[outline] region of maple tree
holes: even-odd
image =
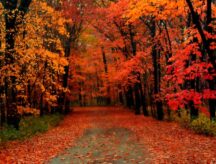
[[[91,93],[96,96],[97,92],[100,87],[105,87],[112,98],[112,102],[118,101],[126,105],[131,108],[135,107],[135,113],[140,115],[141,111],[145,115],[149,115],[149,112],[155,117],[162,120],[166,114],[170,115],[171,110],[175,110],[186,109],[190,114],[192,119],[198,116],[199,111],[205,113],[208,107],[211,119],[215,119],[215,83],[214,79],[215,75],[215,61],[214,57],[215,49],[215,41],[214,37],[215,26],[214,19],[215,4],[211,1],[195,1],[191,2],[182,0],[178,1],[141,1],[137,0],[131,1],[126,0],[116,1],[97,1],[92,9],[88,18],[88,29],[93,27],[95,36],[99,43],[91,46],[86,48],[89,53],[93,50],[97,57],[97,66],[90,69],[100,69],[104,66],[105,77],[101,70],[99,84],[92,84],[92,91],[84,87],[87,83],[86,78],[82,78],[82,93]],[[83,70],[82,77],[86,77],[81,65],[80,70]],[[83,63],[85,67],[91,60]],[[93,76],[98,77],[98,70]],[[203,20],[197,21],[196,16]],[[101,60],[101,50],[103,55]]]

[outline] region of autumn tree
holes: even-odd
[[[214,24],[209,24],[211,31],[205,30],[208,26],[206,22],[211,22],[211,15],[214,8],[212,1],[199,2],[194,0],[193,4],[189,1],[183,1],[169,2],[170,5],[166,5],[167,1],[152,1],[148,2],[136,1],[135,3],[131,3],[128,16],[133,20],[141,19],[148,27],[152,16],[153,16],[159,33],[157,34],[159,41],[158,47],[161,52],[165,54],[166,60],[165,66],[167,70],[164,78],[168,81],[167,85],[162,83],[163,89],[161,90],[167,93],[161,92],[160,96],[165,98],[171,108],[177,110],[181,108],[185,108],[188,109],[192,117],[197,117],[199,110],[203,111],[206,105],[204,100],[209,99],[209,103],[213,104],[215,94],[213,81],[214,77],[213,73],[215,69],[213,59],[214,47],[208,45],[214,45],[214,39],[212,39],[214,28]],[[211,116],[213,119],[215,114],[213,105],[209,105]],[[206,85],[206,82],[211,83],[211,85]],[[159,59],[163,62],[163,56]],[[176,14],[171,14],[173,10]],[[150,30],[154,29],[151,25]],[[159,72],[163,74],[161,69]],[[163,37],[160,37],[161,33]],[[181,47],[184,47],[182,51]],[[173,32],[174,36],[171,35]]]
[[[17,93],[16,92],[16,78],[13,74],[13,70],[12,68],[15,61],[15,52],[14,48],[15,44],[15,37],[17,33],[18,30],[19,32],[19,25],[23,23],[24,19],[25,16],[32,1],[31,0],[25,1],[24,0],[20,1],[20,3],[16,0],[12,1],[1,1],[5,11],[5,32],[6,30],[5,39],[5,64],[8,68],[7,72],[8,76],[5,79],[5,90],[6,100],[7,116],[7,120],[8,124],[14,125],[17,129],[18,127],[19,121],[19,117],[17,112],[16,97]]]
[[[65,52],[65,56],[69,59],[76,50],[77,51],[79,38],[83,30],[85,22],[86,19],[90,8],[91,8],[91,1],[83,1],[72,0],[68,1],[63,1],[62,10],[64,17],[71,21],[70,22],[66,24],[66,29],[70,37],[63,39]],[[69,107],[70,103],[69,96],[64,93],[63,93],[59,100],[59,102],[62,104],[60,109],[66,112],[69,111]],[[68,81],[71,75],[69,66],[65,66],[65,73],[63,77],[63,85],[65,88],[69,86]]]
[[[31,5],[22,1],[16,4],[5,2],[4,5],[5,19],[0,23],[5,24],[5,33],[3,33],[4,38],[0,39],[5,46],[5,50],[1,51],[6,55],[2,60],[4,64],[1,68],[1,84],[5,86],[6,103],[6,107],[2,109],[1,114],[2,119],[0,121],[5,122],[4,116],[8,113],[6,118],[8,123],[14,125],[17,129],[18,127],[20,115],[26,113],[40,113],[42,116],[45,111],[49,113],[52,108],[57,105],[56,99],[59,92],[65,90],[59,83],[58,76],[64,73],[63,67],[67,65],[67,62],[64,58],[64,52],[60,40],[56,37],[60,35],[66,35],[66,32],[64,28],[65,19],[62,18],[60,12],[56,12],[52,7],[48,6],[46,2],[41,2],[31,1]],[[9,116],[12,111],[13,117]]]
[[[216,78],[214,74],[216,69],[215,55],[216,51],[214,47],[215,43],[214,34],[215,36],[215,30],[213,21],[212,17],[212,13],[214,10],[212,9],[213,3],[213,1],[209,0],[203,5],[206,9],[204,9],[206,13],[203,19],[204,19],[203,23],[201,23],[200,18],[201,20],[203,16],[196,11],[195,10],[192,1],[188,0],[186,0],[188,6],[190,11],[193,23],[199,34],[201,38],[201,40],[203,47],[204,50],[202,52],[202,60],[203,60],[210,63],[213,66],[208,69],[209,75],[212,77],[207,80],[209,84],[208,83],[210,91],[211,92],[213,92],[213,95],[209,97],[209,110],[211,119],[215,119],[216,108],[215,106],[216,100],[215,102],[216,97],[214,95],[213,97],[215,90]]]

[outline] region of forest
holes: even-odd
[[[91,142],[89,138],[98,137],[98,143],[112,145],[112,139],[118,142],[122,135],[127,137],[138,145],[127,146],[140,151],[128,157],[136,161],[124,160],[128,163],[142,161],[138,156],[145,156],[144,163],[212,163],[216,162],[215,154],[216,142],[216,14],[216,1],[212,0],[37,0],[0,0],[0,162],[9,163],[43,163],[47,160],[51,163],[62,163],[66,157],[57,157],[65,148],[72,147],[73,143],[80,143],[74,139],[81,138],[79,142]],[[92,155],[90,161],[85,161],[90,155],[81,157],[71,153],[69,163],[114,162],[121,163],[121,157],[126,155],[119,155],[119,149],[116,154],[99,161]],[[33,154],[28,158],[21,155],[29,149],[27,145],[36,141],[40,140],[51,147],[48,156],[38,147],[32,148],[44,153],[38,156]],[[182,159],[175,148],[176,141],[180,145],[185,144],[190,146],[182,148],[182,152],[188,152],[191,145],[194,149],[189,153],[182,154]],[[165,150],[157,148],[156,143],[162,148],[161,143],[167,144],[170,151],[169,159],[165,159]],[[144,149],[138,144],[140,140],[145,140],[143,144],[150,153],[146,152],[139,154]],[[58,147],[52,148],[53,144],[65,139],[64,143]],[[26,146],[19,155],[20,160],[15,158],[13,152],[17,152]],[[175,133],[179,136],[184,136],[182,140],[168,136]],[[208,147],[206,154],[200,151]],[[53,136],[55,133],[60,135],[58,139]],[[93,135],[88,137],[87,131]],[[195,151],[197,143],[199,151]],[[49,160],[55,156],[54,162]],[[101,131],[94,130],[97,126]],[[139,138],[135,140],[134,133]],[[54,137],[50,142],[49,137]],[[16,142],[14,148],[12,142]]]

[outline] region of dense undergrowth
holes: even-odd
[[[6,125],[1,129],[0,136],[0,143],[3,143],[7,141],[14,140],[22,140],[37,134],[40,133],[45,132],[51,128],[57,126],[60,122],[62,120],[63,116],[59,114],[56,114],[52,115],[48,115],[40,117],[35,117],[31,116],[27,117],[23,117],[20,122],[20,129],[18,130],[10,126]]]
[[[189,114],[184,110],[181,110],[178,116],[178,113],[177,115],[172,113],[172,118],[171,120],[179,122],[182,127],[189,129],[195,132],[196,133],[205,135],[210,136],[216,136],[216,121],[208,119],[210,118],[203,114],[200,114],[197,119],[191,119]]]
[[[170,111],[165,114],[164,122],[165,121],[172,122],[176,122],[178,123],[183,127],[192,131],[198,134],[209,136],[216,136],[216,120],[210,120],[208,116],[204,114],[201,113],[197,118],[191,118],[189,111],[188,111],[184,109],[180,109],[182,110],[174,111]],[[157,117],[155,113],[150,110],[148,110],[148,112],[150,115],[150,116],[155,118]]]

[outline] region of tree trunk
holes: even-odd
[[[140,112],[141,102],[140,91],[139,93],[140,86],[139,88],[139,83],[136,83],[134,88],[135,100],[135,114],[137,115],[142,114]]]
[[[107,90],[106,100],[106,104],[109,105],[111,104],[110,89],[108,75],[108,67],[106,55],[104,49],[104,47],[101,47],[102,51],[102,55],[104,67],[104,71],[106,75]]]
[[[5,61],[6,65],[11,66],[15,63],[14,54],[15,56],[14,48],[15,44],[16,24],[16,18],[15,11],[17,3],[18,2],[14,2],[14,4],[10,6],[7,7],[9,7],[6,14],[5,15],[5,29],[6,33],[5,40],[6,44],[5,53]],[[14,126],[14,127],[18,129],[19,120],[15,120],[20,117],[18,117],[16,101],[16,78],[13,76],[9,76],[5,77],[5,92],[6,98],[7,118],[7,123]],[[12,74],[10,73],[8,72],[8,74]],[[7,70],[10,71],[12,70]]]
[[[160,62],[160,52],[158,49],[157,51],[157,47],[156,43],[152,43],[154,44],[152,48],[152,57],[154,72],[154,95],[158,95],[160,92],[161,75]],[[157,112],[157,119],[159,120],[163,120],[164,114],[163,109],[163,105],[161,100],[157,99],[158,100],[155,100]],[[151,33],[152,39],[154,39],[156,35],[156,27],[155,23],[156,24],[154,20],[152,22]]]
[[[59,107],[60,112],[65,114],[69,112],[70,111],[70,107],[68,101],[69,101],[65,92],[62,92],[61,97],[60,95],[58,99]],[[64,69],[65,72],[63,76],[62,86],[65,88],[69,87],[68,86],[69,70],[69,66],[65,66]],[[70,46],[71,42],[70,39],[68,39],[65,44],[65,57],[69,57],[71,52],[71,48]]]
[[[64,91],[62,94],[62,102],[61,111],[65,114],[69,112],[70,110],[70,105],[69,107],[70,102],[68,98],[67,97],[66,93]],[[69,71],[69,66],[65,66],[65,73],[63,77],[63,87],[66,88],[68,87],[68,83]]]
[[[133,92],[133,90],[131,86],[129,86],[127,91],[126,92],[127,107],[130,108],[132,108],[134,105]]]
[[[123,94],[121,85],[119,85],[118,88],[120,90],[118,94],[119,94],[119,102],[122,104],[124,104]]]
[[[138,76],[138,80],[140,81],[139,86],[140,95],[141,101],[142,109],[144,116],[148,116],[147,104],[146,99],[146,90],[144,87],[144,92],[143,92],[141,80],[140,73]]]

